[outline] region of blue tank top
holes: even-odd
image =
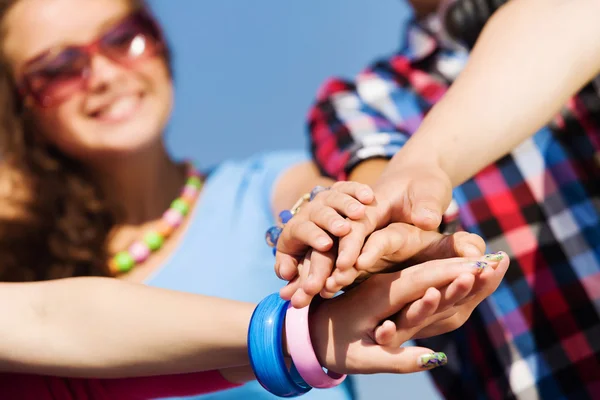
[[[185,236],[178,247],[164,265],[147,280],[148,285],[169,289],[250,302],[258,302],[266,296],[279,290],[284,283],[276,277],[273,269],[274,261],[272,251],[266,244],[264,238],[265,231],[274,224],[271,209],[271,200],[275,183],[280,175],[293,165],[308,160],[307,153],[283,151],[263,154],[241,161],[230,161],[222,163],[212,170],[206,182]],[[208,395],[192,397],[193,399],[212,400],[225,400],[276,399],[255,382],[251,382],[241,387]],[[325,390],[313,389],[302,398],[309,400],[325,399],[332,400],[352,400],[352,381],[347,379],[348,383],[336,388]]]

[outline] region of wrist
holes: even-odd
[[[377,158],[373,159],[369,159],[361,162],[353,168],[350,172],[348,176],[348,180],[357,182],[369,185],[373,185],[385,170],[389,163],[389,160],[381,158]]]
[[[318,361],[323,366],[327,368],[327,349],[329,344],[327,338],[332,337],[330,334],[330,319],[328,315],[326,315],[324,307],[322,305],[323,301],[312,301],[308,322],[309,324],[309,331],[314,351]]]
[[[327,345],[327,341],[325,341],[325,352],[321,346],[321,351],[317,350],[316,342],[324,342],[318,338],[323,339],[330,337],[314,336],[321,334],[311,328],[311,320],[314,315],[310,312],[313,307],[306,307],[299,309],[291,307],[288,308],[286,324],[288,328],[290,346],[289,350],[296,370],[306,383],[312,387],[324,389],[334,387],[345,381],[346,375],[335,372],[327,365],[327,373],[323,369]],[[317,323],[317,327],[322,327],[327,325]],[[321,354],[320,358],[317,354]]]

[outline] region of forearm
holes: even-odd
[[[349,176],[349,180],[358,182],[369,185],[374,185],[380,177],[382,173],[389,164],[389,160],[383,159],[369,159],[359,164],[350,172]]]
[[[566,101],[600,71],[600,25],[597,21],[600,10],[600,0],[513,0],[495,14],[488,23],[474,49],[466,68],[444,97],[430,112],[417,133],[393,159],[392,165],[410,160],[417,162],[428,159],[438,163],[441,168],[449,174],[454,185],[461,183],[489,164],[506,154],[549,121]]]
[[[1,284],[0,289],[0,303],[4,305],[0,330],[0,370],[7,371],[77,376],[116,377],[167,374],[217,369],[248,364],[246,342],[247,329],[254,305],[226,300],[153,288],[102,278],[77,278],[68,280],[21,284]]]

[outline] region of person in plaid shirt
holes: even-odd
[[[433,152],[456,143],[462,146],[454,164],[449,164],[451,185],[460,184],[495,158],[499,159],[453,190],[461,228],[483,236],[491,250],[506,250],[512,258],[511,268],[497,291],[482,303],[460,330],[438,337],[417,341],[422,345],[444,350],[452,362],[431,372],[439,389],[447,399],[537,399],[600,399],[600,156],[600,79],[585,83],[598,72],[600,45],[600,34],[597,22],[598,2],[585,0],[572,2],[522,0],[506,6],[494,16],[480,37],[466,72],[424,122],[415,140],[407,141],[420,126],[426,113],[440,100],[466,63],[468,50],[447,37],[437,16],[410,25],[405,42],[397,53],[366,68],[353,82],[335,78],[324,84],[308,117],[313,153],[324,173],[337,179],[355,179],[361,167],[378,162],[373,159],[395,157],[375,187],[377,193],[403,192],[409,175],[423,176],[423,182],[436,182],[423,168],[428,158],[425,154],[411,155],[428,144]],[[441,184],[430,187],[429,212],[420,215],[413,209],[403,214],[429,226],[440,223],[436,207],[450,203],[440,192],[446,188]],[[533,57],[535,63],[512,62],[510,56]],[[560,67],[543,68],[556,56]],[[538,133],[522,142],[529,131]],[[409,199],[412,193],[395,193]]]

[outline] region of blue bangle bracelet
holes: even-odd
[[[248,350],[251,366],[258,381],[266,390],[279,397],[294,397],[302,395],[312,389],[300,376],[293,365],[290,372],[286,366],[282,347],[282,333],[285,316],[289,302],[281,299],[278,293],[274,293],[262,300],[255,309],[250,321],[248,333]]]

